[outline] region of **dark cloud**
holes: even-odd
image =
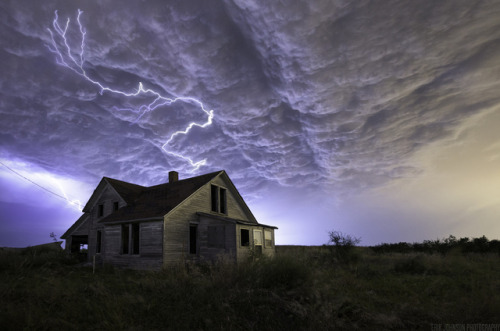
[[[57,9],[61,26],[70,18],[67,36],[76,57],[80,51],[81,35],[76,23],[77,8],[83,10],[81,20],[85,30],[84,68],[92,79],[114,89],[132,92],[141,84],[170,98],[182,96],[200,99],[208,109],[214,109],[214,124],[206,129],[195,128],[186,136],[175,137],[164,149],[208,162],[199,172],[225,168],[246,194],[253,195],[258,190],[282,186],[342,196],[385,184],[395,179],[420,176],[424,171],[420,164],[411,164],[412,157],[429,144],[455,138],[457,131],[466,120],[499,104],[500,48],[500,5],[494,2],[449,1],[381,2],[358,1],[226,1],[161,1],[51,2],[5,1],[1,3],[0,96],[0,151],[5,158],[26,160],[55,172],[91,183],[104,175],[146,184],[164,181],[169,170],[175,169],[186,175],[194,169],[186,162],[161,149],[173,132],[184,129],[191,121],[206,122],[207,116],[197,105],[181,101],[141,116],[131,108],[154,100],[154,96],[126,97],[104,91],[69,69],[57,64],[57,56],[49,50],[51,25]]]

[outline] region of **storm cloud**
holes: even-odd
[[[1,2],[0,57],[0,151],[2,160],[19,160],[40,166],[52,173],[94,185],[103,175],[149,186],[166,181],[168,170],[178,170],[183,177],[225,168],[245,198],[263,204],[261,198],[278,192],[293,202],[295,194],[308,195],[307,203],[314,203],[315,197],[337,207],[342,200],[403,180],[424,178],[429,169],[420,155],[434,146],[460,145],[467,138],[460,134],[472,119],[487,115],[500,104],[500,3],[485,1],[228,1],[199,1],[105,1],[96,3],[55,1],[5,1]],[[57,9],[61,26],[69,19],[67,37],[76,56],[81,48],[81,32],[76,24],[78,9],[84,11],[80,18],[85,31],[84,68],[91,79],[117,90],[134,92],[140,83],[170,98],[192,96],[214,111],[213,125],[204,128],[195,128],[186,135],[177,137],[165,148],[198,161],[206,159],[206,165],[195,171],[189,163],[164,151],[162,147],[173,132],[184,130],[191,121],[206,122],[206,116],[194,103],[177,102],[140,116],[132,108],[151,99],[152,95],[133,98],[126,98],[100,89],[73,71],[57,63],[57,56],[50,50],[52,23]],[[293,215],[284,215],[279,226],[290,224]]]

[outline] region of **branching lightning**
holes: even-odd
[[[149,103],[145,103],[134,109],[128,108],[128,110],[138,113],[138,116],[134,123],[147,113],[156,110],[158,107],[171,105],[177,102],[182,102],[196,105],[207,116],[207,120],[203,123],[191,122],[185,129],[174,132],[161,147],[164,152],[188,162],[193,167],[193,171],[206,164],[206,159],[196,162],[186,156],[167,149],[168,146],[177,135],[187,135],[194,126],[204,128],[211,125],[214,115],[212,110],[207,110],[200,100],[190,97],[181,97],[169,98],[152,89],[145,88],[140,81],[135,91],[129,92],[114,89],[104,85],[104,84],[89,77],[84,68],[85,60],[84,56],[86,31],[81,22],[80,18],[83,12],[79,8],[76,20],[81,38],[79,50],[75,51],[69,44],[67,35],[70,24],[70,18],[67,19],[64,25],[60,25],[57,11],[55,11],[55,17],[52,23],[53,29],[47,28],[51,37],[51,44],[47,46],[50,51],[56,55],[56,60],[58,64],[71,70],[89,82],[97,86],[100,90],[101,95],[105,92],[116,94],[126,97],[135,97],[145,95],[151,96],[154,100]],[[119,110],[115,106],[114,110]]]

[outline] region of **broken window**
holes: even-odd
[[[250,241],[249,238],[249,230],[247,229],[241,229],[240,232],[240,245],[243,246],[249,246]]]
[[[215,185],[211,185],[211,209],[213,212],[217,212],[225,214],[227,214],[227,200],[226,196],[227,196],[225,188],[222,188]]]
[[[196,254],[197,252],[197,225],[190,225],[189,248],[190,255],[191,254]]]
[[[122,228],[122,241],[121,250],[122,254],[134,254],[136,255],[140,253],[140,227],[139,223],[133,223],[129,224],[123,224],[121,228]]]
[[[131,248],[132,254],[139,254],[139,242],[140,234],[139,225],[138,223],[134,223],[132,224],[131,225],[131,230],[132,246]]]
[[[96,253],[101,253],[102,241],[102,232],[101,230],[97,230],[97,236],[96,249]]]
[[[122,250],[121,248],[122,254],[129,254],[129,224],[123,224],[121,228],[122,228]]]
[[[103,204],[99,204],[98,207],[98,217],[99,217],[103,216],[104,212],[104,206]]]
[[[220,195],[219,202],[220,206],[219,211],[220,213],[227,214],[227,210],[226,195],[226,189],[222,188],[219,188],[219,197]]]
[[[214,185],[211,185],[211,210],[214,212],[218,212],[218,197],[217,190],[218,192],[218,187]]]

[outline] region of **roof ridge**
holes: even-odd
[[[184,182],[182,181],[194,180],[201,177],[207,176],[207,177],[211,176],[215,176],[215,175],[220,173],[224,171],[225,170],[220,170],[218,171],[217,171],[209,173],[196,176],[192,177],[184,178],[185,179],[180,179],[172,183],[171,182],[167,182],[150,186],[145,186],[146,189],[151,189],[156,188],[163,185],[167,185],[170,184]]]
[[[105,176],[103,176],[103,179],[108,180],[109,180],[125,184],[130,185],[138,186],[139,187],[143,188],[147,188],[147,186],[145,186],[138,184],[133,183],[122,180],[117,179]]]
[[[119,222],[132,220],[157,218],[165,215],[170,211],[181,203],[201,187],[211,181],[211,180],[224,172],[224,170],[214,172],[192,177],[168,183],[164,183],[149,187],[145,187],[141,190],[134,192],[129,196],[130,200],[128,205],[105,217],[99,221],[100,223]]]

